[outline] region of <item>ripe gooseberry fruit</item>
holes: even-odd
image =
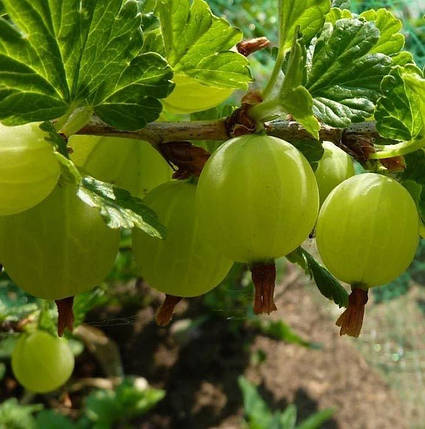
[[[53,190],[58,180],[60,173],[59,165],[53,152],[53,147],[44,138],[48,135],[39,128],[38,124],[33,123],[21,126],[9,127],[0,124],[0,216],[11,215],[27,210],[44,200]]]
[[[146,141],[122,138],[73,135],[69,141],[72,151],[71,158],[74,163],[85,172],[99,180],[113,184],[128,191],[133,195],[140,198],[157,186],[171,179],[172,170],[163,157]]]
[[[51,195],[40,204],[25,212],[12,216],[0,217],[0,258],[5,269],[14,282],[29,294],[37,297],[57,301],[59,313],[58,331],[61,335],[65,327],[72,328],[72,296],[88,291],[105,278],[112,266],[119,248],[120,234],[118,230],[112,230],[106,226],[98,210],[87,205],[77,197],[75,187],[70,184],[59,184]]]
[[[214,243],[219,251],[232,260],[250,264],[256,290],[254,308],[255,313],[270,313],[276,309],[273,299],[275,272],[274,259],[287,255],[296,248],[306,239],[313,228],[317,218],[319,203],[318,189],[314,174],[306,159],[295,147],[280,139],[268,136],[249,135],[235,138],[222,145],[212,156],[206,164],[200,176],[197,194],[197,205],[202,223],[206,225],[202,230],[206,235],[206,239]]]
[[[150,286],[166,294],[167,298],[157,316],[157,323],[164,326],[169,322],[173,309],[182,297],[195,297],[206,293],[218,285],[226,276],[232,265],[232,261],[226,258],[199,233],[199,224],[196,212],[196,184],[180,181],[174,181],[159,186],[148,194],[144,202],[157,213],[159,220],[167,227],[167,234],[164,240],[156,239],[139,230],[133,230],[133,252],[140,273]]]
[[[395,180],[375,173],[367,173],[350,178],[334,189],[326,200],[320,212],[316,230],[316,239],[319,252],[324,263],[331,273],[344,282],[351,284],[353,289],[347,309],[337,321],[337,325],[341,327],[341,335],[346,334],[357,337],[360,333],[364,312],[364,307],[367,302],[367,290],[372,287],[385,284],[394,280],[404,271],[413,260],[418,243],[419,220],[416,206],[408,191]]]
[[[323,141],[324,154],[317,167],[315,174],[319,190],[320,202],[322,204],[331,191],[338,185],[349,178],[355,175],[354,163],[351,157],[341,149],[331,142]]]
[[[217,106],[227,99],[234,92],[234,88],[226,88],[214,86],[207,86],[196,79],[181,73],[175,75],[173,79],[175,83],[175,87],[173,91],[167,98],[162,101],[166,110],[171,113],[180,114],[188,114],[207,110]]]
[[[24,333],[18,341],[12,353],[12,369],[15,376],[19,383],[29,390],[36,393],[46,393],[55,390],[64,384],[70,377],[73,371],[74,365],[74,356],[65,339],[54,337],[47,332],[37,331],[28,335]]]

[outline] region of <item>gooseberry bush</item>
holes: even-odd
[[[134,256],[139,273],[151,286],[167,295],[156,319],[161,326],[169,323],[175,306],[183,298],[201,296],[219,285],[236,261],[249,267],[255,287],[254,313],[274,312],[275,260],[284,257],[303,268],[325,297],[346,309],[337,322],[343,334],[359,336],[369,288],[395,280],[410,265],[425,225],[425,76],[405,50],[401,22],[387,9],[369,10],[357,15],[350,12],[348,0],[279,0],[278,40],[259,39],[245,40],[242,33],[223,18],[214,16],[206,0],[3,0],[0,21],[0,260],[5,271],[19,287],[36,297],[57,301],[59,336],[73,327],[73,296],[94,288],[110,271],[119,248],[120,232],[132,231]],[[74,365],[64,343],[47,333],[24,335],[13,356],[13,367],[18,378],[33,391],[45,391],[65,381]],[[275,65],[265,86],[259,85],[251,67],[257,50],[267,49]],[[52,363],[50,375],[44,377],[37,369],[45,349]],[[316,239],[321,262],[302,247],[304,241]]]

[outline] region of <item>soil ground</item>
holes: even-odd
[[[312,350],[274,340],[243,329],[237,333],[228,330],[228,321],[224,318],[209,321],[186,337],[180,338],[175,328],[199,306],[196,300],[180,309],[173,325],[167,329],[158,329],[152,321],[155,312],[150,307],[138,313],[133,324],[104,327],[104,331],[119,344],[126,374],[135,374],[145,377],[153,386],[166,389],[167,394],[164,400],[135,426],[144,429],[180,428],[191,429],[215,428],[226,429],[241,429],[243,417],[242,400],[237,381],[238,376],[242,374],[260,386],[260,392],[274,410],[283,409],[290,403],[296,404],[300,421],[320,409],[331,408],[336,410],[333,420],[325,424],[322,428],[365,429],[405,428],[405,412],[400,401],[384,381],[382,376],[369,365],[353,341],[339,335],[324,299],[317,296],[311,285],[299,283],[298,276],[287,276],[294,279],[279,288],[276,301],[279,310],[272,315],[273,319],[282,319],[302,336],[322,345],[320,349]],[[260,365],[254,358],[259,352],[267,358]],[[125,319],[128,315],[119,314]]]
[[[300,422],[316,411],[331,408],[335,409],[334,418],[322,426],[326,429],[386,429],[423,428],[425,408],[424,367],[422,356],[425,352],[425,323],[418,304],[425,302],[425,291],[421,288],[415,288],[407,295],[384,305],[369,305],[362,337],[356,341],[340,336],[335,321],[340,311],[319,294],[314,286],[306,281],[304,276],[291,268],[275,292],[278,311],[271,316],[273,320],[283,320],[297,333],[310,341],[321,345],[320,349],[309,349],[269,338],[240,323],[238,329],[232,329],[235,325],[223,314],[211,317],[196,328],[185,330],[189,320],[199,317],[203,308],[200,298],[180,304],[174,321],[169,328],[160,328],[153,322],[154,312],[160,303],[161,295],[153,295],[153,304],[140,310],[140,300],[134,299],[133,305],[102,308],[86,316],[88,323],[100,329],[117,344],[125,374],[145,377],[152,386],[166,390],[166,396],[151,412],[129,426],[138,429],[243,429],[243,415],[242,396],[238,386],[238,376],[243,375],[259,386],[260,393],[273,410],[282,410],[291,402],[297,406]],[[105,377],[105,372],[87,349],[77,360],[74,382],[89,377]],[[72,416],[77,416],[82,397],[81,392],[71,394],[68,409],[54,397],[34,397],[35,402],[47,401],[48,406],[60,408]],[[13,396],[22,397],[22,389],[7,376],[0,387],[0,400]],[[113,348],[100,352],[115,354],[103,360],[111,363],[119,356]],[[142,290],[130,287],[135,297],[151,292],[142,285]]]

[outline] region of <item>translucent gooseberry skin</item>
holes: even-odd
[[[295,147],[280,139],[268,136],[249,135],[233,139],[227,142],[214,153],[205,166],[199,180],[197,195],[197,205],[201,222],[207,225],[203,230],[220,251],[229,258],[238,262],[255,263],[268,261],[288,254],[296,248],[306,239],[313,228],[317,218],[319,206],[319,197],[317,185],[313,171],[305,158]]]
[[[315,173],[316,178],[319,189],[320,200],[320,204],[322,204],[331,191],[342,182],[355,175],[354,163],[350,156],[334,144],[330,142],[323,142],[324,152],[323,156],[319,163]]]
[[[12,353],[12,370],[19,383],[29,390],[36,393],[46,393],[55,390],[64,384],[70,377],[73,371],[74,365],[74,356],[65,339],[54,337],[46,332],[41,331],[37,331],[28,335],[23,335],[18,341]]]
[[[232,265],[232,261],[222,256],[200,233],[195,204],[196,185],[185,182],[176,181],[161,185],[149,193],[144,202],[156,212],[160,220],[167,228],[167,234],[164,240],[155,239],[138,230],[133,230],[133,253],[140,273],[150,286],[166,294],[181,297],[195,297],[206,293],[218,285],[226,276]]]
[[[134,196],[141,198],[158,185],[171,180],[172,170],[162,156],[147,141],[110,137],[83,136],[75,135],[70,138],[69,144],[72,150],[71,158],[80,169],[99,180],[113,184],[128,191]]]
[[[370,287],[386,284],[401,275],[413,260],[418,243],[419,220],[416,205],[407,190],[395,180],[375,173],[368,173],[352,177],[335,188],[327,198],[320,212],[316,230],[316,239],[319,252],[325,265],[336,277],[345,282]]]
[[[172,93],[163,101],[164,107],[168,112],[176,114],[188,114],[207,110],[216,107],[230,97],[235,90],[232,88],[222,88],[214,86],[208,86],[195,79],[184,74],[176,74],[173,79],[175,83],[175,87]]]
[[[36,123],[12,127],[0,125],[0,216],[11,215],[27,210],[44,200],[53,190],[58,180],[60,173],[60,168],[53,151],[53,146],[45,140],[46,135]]]
[[[25,212],[12,216],[0,217],[0,258],[6,271],[16,284],[28,293],[40,298],[55,300],[73,296],[91,289],[104,279],[112,267],[119,247],[120,233],[107,227],[97,209],[88,206],[76,196],[76,189],[70,184],[59,184],[50,196],[37,206]]]

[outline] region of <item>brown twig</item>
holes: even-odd
[[[156,145],[163,143],[175,141],[193,141],[202,140],[215,141],[226,140],[230,138],[229,132],[226,128],[226,119],[211,121],[169,122],[156,122],[148,124],[145,128],[137,131],[125,131],[117,130],[94,117],[88,125],[80,130],[78,134],[86,135],[109,136],[144,140]],[[362,122],[364,123],[353,124],[349,127],[345,129],[335,128],[322,124],[320,132],[320,139],[339,144],[344,136],[348,136],[352,139],[357,136],[371,139],[375,139],[379,137],[375,122]],[[302,139],[312,139],[311,135],[297,122],[289,120],[275,120],[264,124],[265,130],[267,134],[281,138],[290,142]]]

